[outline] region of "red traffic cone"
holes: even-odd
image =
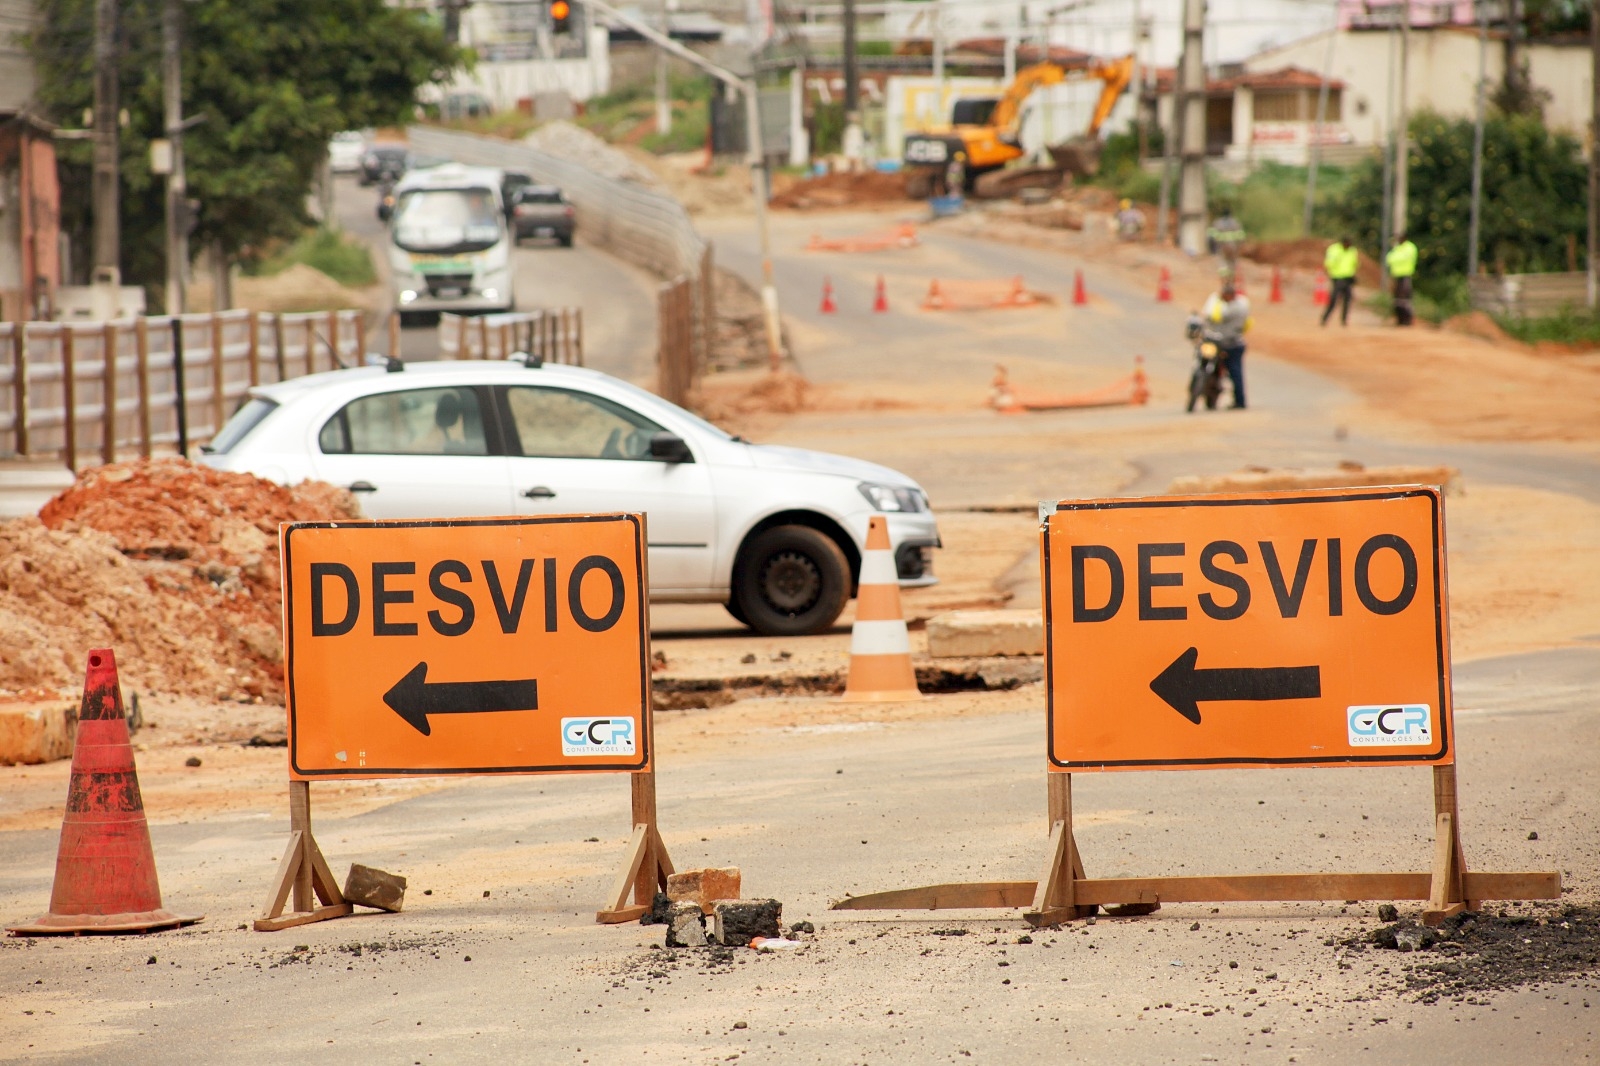
[[[1274,303],[1283,303],[1281,271],[1275,265],[1272,271],[1270,289],[1269,302]]]
[[[1171,302],[1172,296],[1170,283],[1171,277],[1169,267],[1161,266],[1156,297],[1156,302]]]
[[[1072,301],[1074,305],[1084,305],[1088,303],[1083,274],[1080,269],[1075,272],[1075,277]]]
[[[822,292],[822,296],[820,308],[820,313],[827,314],[835,313],[837,309],[833,296],[833,290],[831,284],[831,280],[825,277]]]
[[[113,651],[94,648],[89,655],[85,689],[77,729],[71,775],[49,912],[35,921],[8,929],[18,935],[139,932],[199,922],[202,916],[177,915],[164,910],[121,697]]]
[[[1315,306],[1321,307],[1327,304],[1329,297],[1329,293],[1326,275],[1318,275],[1315,285],[1313,295],[1313,301]]]
[[[888,311],[889,307],[886,294],[886,287],[884,277],[879,275],[877,279],[874,301],[872,310],[876,313],[883,313]]]

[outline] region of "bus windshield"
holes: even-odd
[[[481,251],[492,247],[502,239],[501,216],[496,209],[492,192],[483,188],[462,188],[458,189],[421,189],[406,191],[399,196],[392,220],[393,239],[398,246],[408,251],[453,254]]]

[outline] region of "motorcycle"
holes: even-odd
[[[1186,411],[1193,412],[1197,403],[1203,400],[1208,410],[1215,410],[1222,390],[1222,382],[1226,372],[1223,365],[1223,355],[1216,341],[1209,337],[1199,313],[1191,313],[1186,323],[1186,336],[1193,342],[1196,362],[1190,378]]]
[[[394,190],[396,179],[385,173],[381,181],[379,191],[379,199],[376,210],[377,217],[382,221],[388,222],[392,217],[396,201]]]

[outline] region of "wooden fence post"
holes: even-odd
[[[21,321],[14,323],[12,338],[14,374],[14,387],[16,418],[14,427],[17,454],[22,457],[29,455],[28,368],[26,337],[26,324]]]
[[[70,324],[63,324],[61,328],[63,383],[64,433],[64,456],[68,469],[76,475],[76,392],[73,331]]]
[[[340,334],[341,326],[338,310],[328,311],[328,345],[331,364],[329,369],[338,369],[342,362],[340,344]]]
[[[110,464],[116,461],[117,443],[117,359],[119,344],[117,326],[112,322],[106,322],[102,328],[103,370],[103,436],[101,454],[103,463]]]
[[[260,384],[260,341],[259,318],[258,314],[250,311],[248,319],[248,336],[249,382],[252,387]]]
[[[356,362],[358,366],[366,359],[366,328],[365,311],[355,311],[353,315],[356,345]]]
[[[214,311],[211,316],[211,341],[213,408],[213,434],[220,430],[226,419],[226,409],[224,392],[225,384],[224,349],[224,324],[222,314]]]
[[[141,315],[136,321],[135,329],[136,349],[136,376],[138,387],[138,422],[141,458],[151,459],[153,447],[150,404],[148,319]]]

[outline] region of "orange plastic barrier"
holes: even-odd
[[[990,404],[1001,414],[1017,414],[1025,412],[1108,406],[1143,405],[1148,401],[1149,393],[1142,356],[1135,356],[1135,370],[1128,376],[1101,388],[1078,394],[1042,394],[1020,390],[1011,385],[1006,367],[997,363]]]
[[[902,224],[891,229],[875,231],[852,237],[826,239],[814,234],[806,246],[806,251],[819,251],[853,253],[881,251],[897,248],[910,248],[919,244],[916,226],[912,224]]]
[[[1029,307],[1047,302],[1047,298],[1026,288],[1021,275],[1007,280],[990,280],[932,281],[921,307],[929,311],[995,309]]]

